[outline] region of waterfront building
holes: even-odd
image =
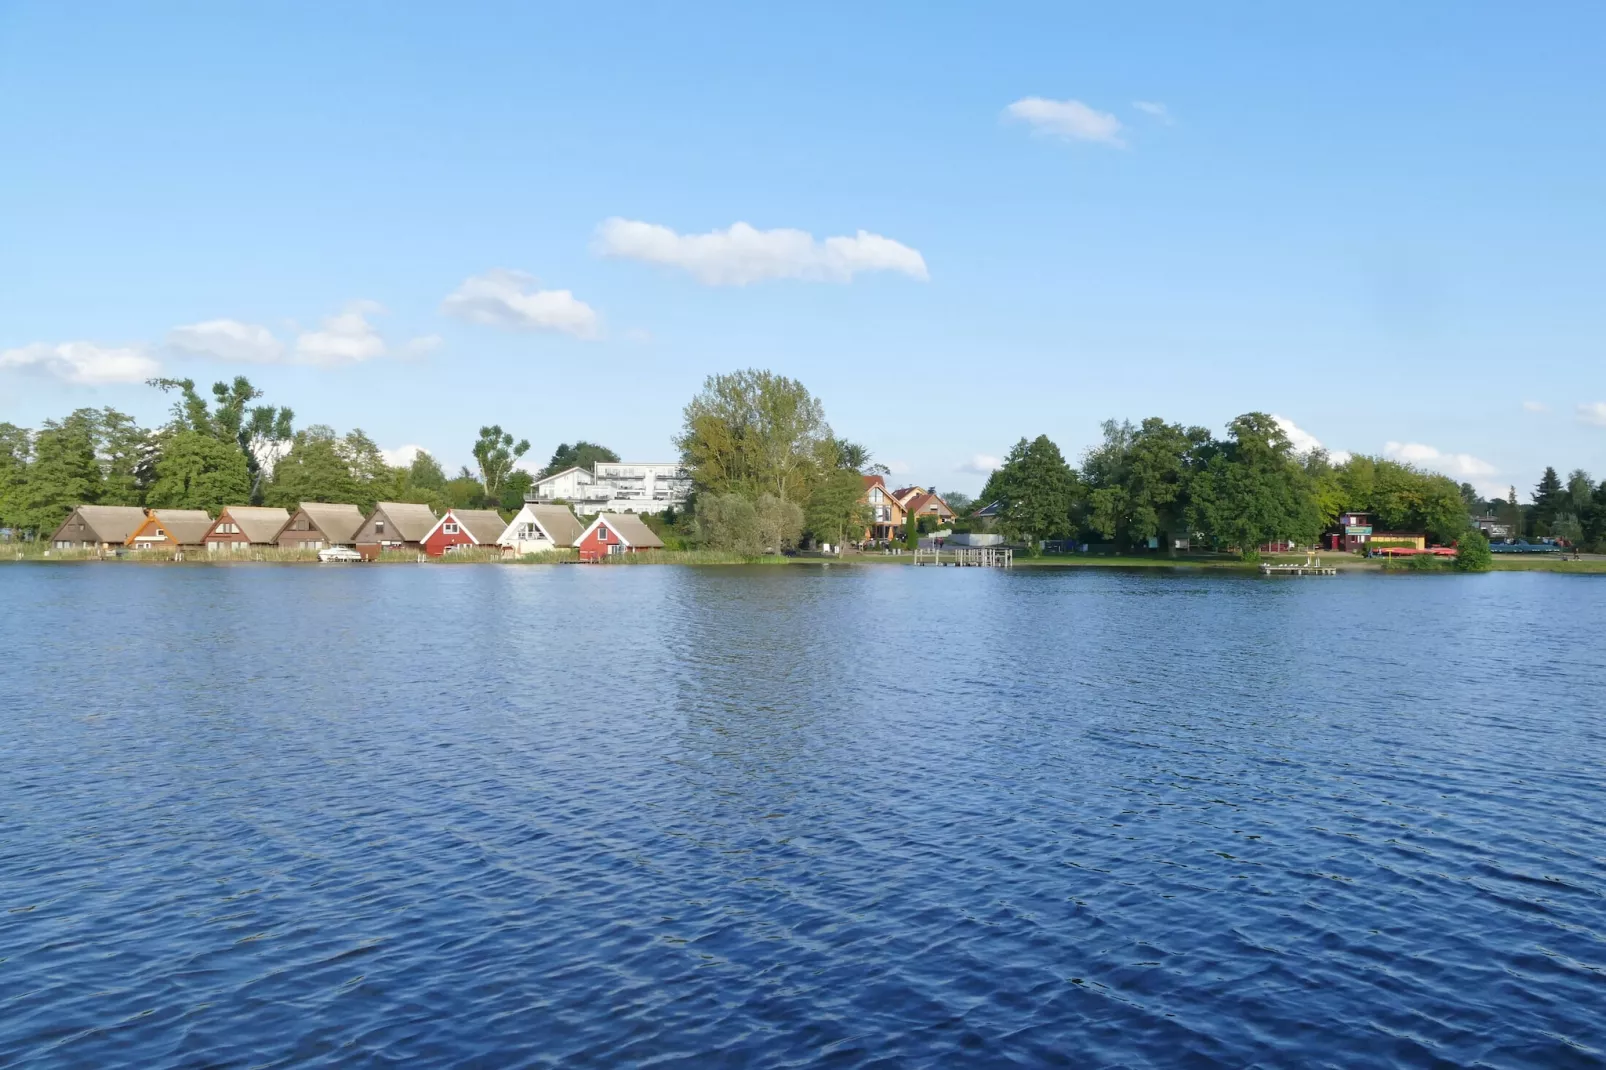
[[[507,524],[495,510],[448,509],[439,519],[421,541],[422,551],[431,556],[438,556],[467,547],[496,545]]]
[[[371,557],[383,550],[410,551],[416,552],[422,549],[423,540],[435,526],[438,518],[428,505],[419,503],[379,502],[355,536],[355,544],[359,551]]]
[[[291,520],[287,509],[271,507],[229,506],[223,509],[202,538],[208,553],[243,553],[254,547],[273,546],[279,534]]]
[[[626,513],[605,513],[597,516],[575,542],[581,560],[594,561],[607,556],[663,548],[664,544],[637,515]]]
[[[127,538],[126,545],[137,550],[176,550],[201,546],[206,535],[213,523],[212,517],[204,510],[168,509],[155,509],[149,511],[144,521]]]
[[[870,523],[863,536],[864,542],[879,542],[901,538],[905,517],[904,509],[892,491],[887,488],[882,475],[867,475],[862,477],[864,489],[860,501],[869,507],[871,514]]]
[[[671,508],[683,509],[691,493],[692,483],[689,471],[679,462],[598,462],[591,469],[572,467],[537,480],[527,496],[526,501],[549,503],[556,501],[568,503],[577,515],[588,516],[603,512],[626,513],[661,513]]]
[[[521,510],[507,526],[497,541],[507,554],[521,556],[572,547],[583,532],[584,526],[566,506],[526,502]]]
[[[113,550],[124,546],[133,532],[143,524],[146,518],[145,510],[137,507],[82,505],[73,510],[52,536],[51,542],[54,549]]]
[[[348,504],[302,502],[276,539],[278,546],[285,549],[316,550],[339,546],[354,546],[357,531],[363,526],[364,519],[356,505]]]
[[[950,523],[955,519],[955,514],[945,501],[932,491],[916,488],[914,493],[899,499],[904,509],[907,523],[909,518],[933,517],[940,526]]]

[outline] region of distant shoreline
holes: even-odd
[[[271,565],[341,567],[369,565],[460,566],[475,565],[545,566],[583,564],[573,554],[553,553],[508,558],[492,552],[458,553],[421,559],[414,553],[387,553],[375,562],[341,564],[320,562],[314,551],[268,551],[254,555],[187,552],[181,556],[162,551],[139,551],[108,557],[82,551],[18,552],[0,548],[0,564],[125,564],[155,566],[208,566]],[[598,563],[604,567],[633,567],[659,565],[690,567],[860,566],[865,567],[914,567],[913,554],[854,553],[845,555],[749,556],[725,552],[698,550],[668,550],[633,554]],[[1172,558],[1125,555],[1051,555],[1013,558],[1014,569],[1129,569],[1257,573],[1262,563],[1297,563],[1305,561],[1305,554],[1268,554],[1252,562],[1228,556],[1192,556]],[[1494,558],[1491,571],[1532,571],[1579,574],[1606,574],[1606,555],[1587,555],[1581,560],[1548,556]],[[1416,571],[1338,552],[1320,555],[1321,565],[1346,572],[1384,573]],[[1454,570],[1445,567],[1428,573],[1448,573]]]

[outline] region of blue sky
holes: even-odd
[[[167,401],[136,381],[153,368],[205,382],[243,372],[306,422],[363,428],[387,449],[419,444],[453,465],[467,461],[477,426],[494,421],[532,440],[531,460],[581,436],[635,459],[669,458],[681,408],[707,374],[755,365],[798,377],[823,400],[832,424],[911,480],[970,492],[1017,437],[1049,433],[1073,459],[1097,437],[1101,419],[1157,416],[1216,428],[1248,410],[1273,411],[1331,448],[1405,456],[1489,487],[1531,488],[1545,464],[1606,474],[1606,128],[1599,54],[1606,14],[1601,4],[1103,5],[597,5],[471,4],[71,5],[0,2],[0,419],[30,425],[81,405],[112,404],[156,423]]]

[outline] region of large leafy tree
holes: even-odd
[[[1130,423],[1107,421],[1103,426],[1105,441],[1084,458],[1082,478],[1087,487],[1088,525],[1123,547],[1140,545],[1153,538],[1169,543],[1171,536],[1185,533],[1189,484],[1197,453],[1210,439],[1204,428],[1188,428],[1149,417],[1135,430]]]
[[[1228,424],[1229,439],[1210,451],[1210,457],[1194,481],[1191,509],[1195,526],[1219,548],[1236,548],[1245,559],[1257,557],[1261,544],[1277,540],[1314,542],[1325,523],[1308,476],[1286,435],[1271,416],[1263,413],[1248,413]]]
[[[0,424],[0,527],[21,528],[21,517],[24,509],[23,496],[27,484],[29,463],[32,453],[32,435],[25,429],[8,422]]]
[[[155,466],[156,480],[145,496],[148,505],[157,508],[203,509],[215,515],[222,507],[247,501],[251,490],[251,478],[245,456],[234,444],[200,431],[184,430],[171,435],[164,444]]]
[[[494,502],[499,502],[503,485],[518,461],[531,448],[528,440],[515,440],[512,434],[504,431],[499,425],[482,426],[472,451],[479,468],[479,480],[483,488],[484,496]]]
[[[784,501],[805,502],[819,467],[819,457],[826,442],[832,438],[821,404],[800,382],[766,371],[751,369],[709,377],[683,412],[683,430],[675,441],[698,489],[716,494],[737,493],[751,499],[767,492]]]
[[[14,491],[13,522],[16,527],[46,535],[59,525],[77,505],[98,502],[103,480],[96,448],[96,427],[92,410],[80,410],[59,421],[48,421],[33,438],[32,457],[23,484]]]
[[[245,376],[237,376],[231,383],[217,382],[212,387],[213,403],[211,408],[197,391],[193,380],[164,378],[150,380],[150,384],[166,392],[178,393],[168,430],[170,434],[187,431],[210,435],[221,442],[232,444],[243,455],[250,479],[246,495],[240,501],[261,502],[265,481],[292,437],[293,411],[287,407],[251,404],[263,395]]]
[[[277,463],[272,480],[264,494],[266,504],[294,510],[303,501],[362,504],[373,492],[371,484],[366,490],[353,472],[351,461],[333,430],[323,425],[313,425],[295,434],[291,448]]]
[[[1070,532],[1072,509],[1079,496],[1079,481],[1057,446],[1044,434],[1033,440],[1021,439],[1010,451],[1001,467],[992,473],[983,491],[983,500],[1000,503],[999,524],[1006,535],[1032,542],[1062,536]]]
[[[538,478],[543,478],[573,467],[591,469],[599,462],[617,462],[621,459],[614,451],[602,445],[580,440],[572,444],[562,443],[557,447],[548,463],[541,471]]]

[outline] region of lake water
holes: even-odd
[[[138,566],[0,566],[0,1064],[25,1066],[477,1066],[1603,1065],[1606,1041],[1606,578],[1516,574],[1289,579],[1155,572],[853,568]]]

